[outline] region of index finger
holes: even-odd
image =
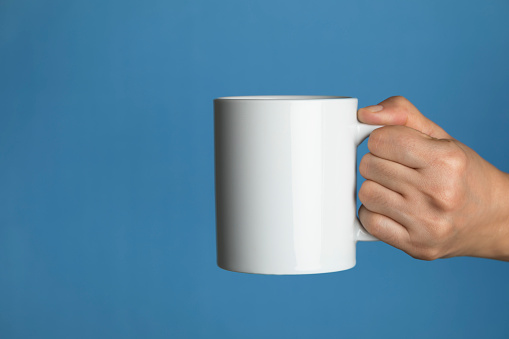
[[[426,167],[428,157],[433,150],[434,139],[431,137],[414,129],[403,126],[384,126],[373,131],[370,136],[368,142],[368,148],[372,154],[378,157],[398,163],[411,168],[417,169]]]

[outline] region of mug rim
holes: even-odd
[[[342,99],[340,100],[349,99],[357,99],[353,97],[343,96],[332,96],[310,95],[255,95],[253,96],[231,96],[219,97],[213,100],[265,100],[269,101],[280,100],[325,100]]]

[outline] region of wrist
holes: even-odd
[[[498,218],[494,225],[495,238],[496,240],[494,246],[494,259],[509,261],[509,173],[499,172],[502,178],[501,183],[497,190],[499,203],[498,204]]]
[[[477,226],[478,233],[475,240],[474,250],[471,255],[472,256],[500,260],[509,261],[509,174],[494,168],[491,186],[492,193],[487,214],[486,219]]]

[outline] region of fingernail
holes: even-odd
[[[381,105],[375,105],[371,106],[368,106],[364,108],[368,110],[369,110],[369,111],[374,113],[379,112],[385,108]]]

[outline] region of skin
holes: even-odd
[[[359,218],[364,226],[372,235],[418,259],[429,260],[460,256],[481,257],[509,261],[509,174],[499,170],[482,158],[470,148],[453,138],[440,127],[421,114],[419,110],[403,96],[390,97],[376,106],[369,106],[358,111],[358,120],[368,124],[385,125],[372,133],[368,142],[369,153],[362,158],[359,171],[366,180],[359,190],[359,198],[362,203],[359,213]]]

